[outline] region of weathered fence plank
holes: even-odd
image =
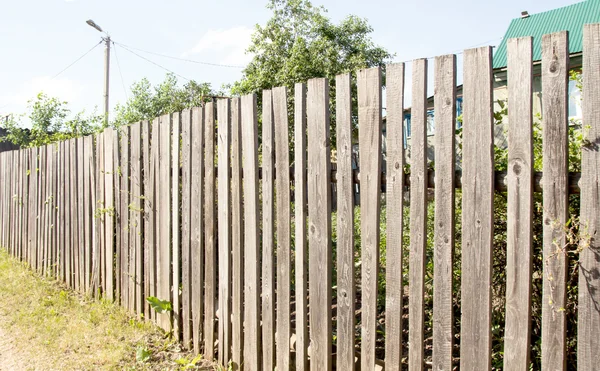
[[[542,78],[543,162],[544,179],[543,190],[543,252],[544,258],[542,310],[542,369],[560,370],[566,367],[566,333],[565,312],[561,309],[566,307],[566,290],[567,256],[564,250],[566,238],[562,228],[569,219],[567,181],[568,128],[568,70],[569,66],[568,37],[566,31],[542,37]]]
[[[493,221],[494,176],[492,86],[492,47],[465,50],[464,59],[463,167],[462,227],[461,290],[461,351],[460,368],[467,370],[483,370],[491,368],[491,268]]]
[[[182,302],[181,323],[184,346],[189,350],[192,346],[192,329],[191,306],[192,301],[191,280],[191,272],[192,268],[191,261],[191,213],[191,174],[192,170],[191,166],[192,128],[192,111],[187,109],[182,112],[182,139],[181,160],[182,164],[181,177],[181,239],[182,278]]]
[[[159,156],[158,165],[156,209],[157,235],[156,255],[157,275],[156,273],[157,298],[161,300],[167,301],[173,304],[171,288],[172,283],[171,268],[172,257],[171,230],[172,226],[171,222],[172,182],[171,184],[172,174],[172,119],[170,114],[160,116],[157,134],[159,134],[158,143],[159,148],[158,151]],[[169,312],[157,313],[157,322],[164,329],[168,331],[172,330],[172,318],[173,314]]]
[[[506,316],[504,358],[504,368],[508,370],[529,370],[532,262],[531,258],[532,244],[533,192],[532,90],[532,37],[508,40],[508,83],[509,127],[508,170],[507,251]]]
[[[204,280],[204,253],[203,234],[204,228],[203,219],[204,193],[203,189],[204,179],[204,164],[203,160],[204,132],[203,128],[204,118],[204,108],[194,108],[192,111],[192,122],[191,133],[192,137],[191,160],[191,236],[190,247],[192,256],[191,259],[192,264],[191,273],[192,277],[191,281],[192,287],[192,330],[194,351],[198,354],[201,350],[201,345],[203,337],[203,322],[204,298],[203,294]]]
[[[588,235],[583,237],[580,243],[581,250],[579,261],[578,302],[577,359],[577,368],[581,370],[586,369],[590,370],[600,368],[600,341],[599,337],[600,329],[600,208],[600,154],[599,150],[600,142],[600,72],[598,68],[600,60],[600,24],[584,25],[583,68],[584,79],[583,100],[583,124],[585,128],[590,128],[586,132],[587,143],[582,148],[581,215],[581,224]]]
[[[354,370],[355,360],[355,302],[354,259],[354,198],[352,168],[352,98],[351,73],[336,76],[336,118],[337,150],[337,173],[338,177],[337,188],[337,321],[337,348],[336,369]]]
[[[204,227],[205,271],[204,286],[205,290],[204,295],[205,304],[204,323],[204,355],[210,360],[214,360],[215,326],[216,315],[217,279],[216,267],[217,263],[217,257],[216,224],[215,219],[216,215],[215,190],[215,106],[213,102],[205,103],[204,124],[204,165],[205,169],[204,186]]]
[[[239,370],[243,362],[243,322],[244,258],[244,240],[242,194],[242,160],[241,111],[241,103],[240,98],[232,98],[231,103],[231,210],[232,281],[231,294],[231,318],[232,339],[231,343],[232,349],[231,359],[235,370]]]
[[[151,124],[147,121],[142,121],[142,138],[143,194],[144,197],[142,201],[143,209],[144,226],[143,253],[143,282],[144,298],[151,296],[151,272],[154,269],[151,263],[151,252],[153,248],[154,233],[153,218],[154,199],[153,198],[154,190],[153,175],[153,152],[151,149],[152,138],[151,137]],[[150,319],[152,314],[148,301],[144,300],[144,308],[143,312],[145,318]]]
[[[96,135],[96,159],[94,176],[95,190],[95,202],[91,205],[95,221],[95,246],[93,270],[93,293],[95,297],[104,289],[103,281],[104,279],[104,235],[104,216],[99,213],[104,207],[104,133]],[[61,260],[64,255],[63,244],[61,241]],[[61,272],[63,272],[63,266],[61,263]],[[62,228],[61,233],[62,236]]]
[[[329,86],[326,78],[308,80],[307,107],[308,143],[308,226],[310,251],[309,258],[310,324],[311,368],[326,371],[332,369],[331,351],[332,347],[331,296],[332,263],[331,242],[330,153],[330,133]]]
[[[296,338],[296,371],[308,371],[308,356],[307,352],[309,340],[308,333],[308,315],[307,294],[308,282],[307,226],[307,147],[306,84],[296,83],[294,94],[294,151],[295,175],[294,180],[295,210],[295,298],[296,324],[295,328]]]
[[[94,208],[95,202],[94,198],[95,190],[95,184],[93,177],[95,169],[94,142],[94,137],[90,135],[84,138],[84,224],[85,248],[86,252],[85,263],[85,289],[88,294],[93,287],[92,276],[92,271],[95,248],[94,241],[97,236],[94,235],[93,226],[97,223],[94,219]]]
[[[454,321],[453,308],[453,264],[455,241],[455,190],[454,185],[455,163],[456,93],[456,55],[446,55],[435,59],[435,148],[435,158],[441,160],[436,165],[436,180],[439,184],[435,189],[435,202],[434,255],[433,320],[433,370],[452,370],[453,330]]]
[[[120,185],[118,191],[119,199],[120,203],[119,208],[119,227],[116,232],[120,235],[120,245],[118,248],[120,251],[120,270],[118,278],[121,282],[121,305],[125,308],[131,311],[130,290],[131,279],[130,270],[130,245],[129,236],[130,232],[129,211],[130,198],[129,187],[129,183],[130,159],[131,155],[130,150],[130,126],[124,126],[120,128],[120,163],[119,167],[120,171],[116,175]]]
[[[427,245],[427,184],[426,180],[427,170],[427,59],[413,60],[412,77],[411,139],[411,147],[410,166],[411,170],[410,213],[410,232],[409,277],[409,369],[414,370],[422,370],[424,365],[424,290],[425,268],[425,252]]]
[[[274,305],[274,207],[273,203],[274,189],[274,167],[273,118],[272,91],[264,89],[262,99],[263,105],[262,116],[262,210],[262,327],[263,369],[268,370],[274,369],[275,363],[275,351],[274,336],[275,332]]]
[[[260,288],[259,266],[260,262],[259,242],[258,165],[258,128],[256,95],[252,94],[241,97],[242,141],[242,154],[244,174],[243,181],[244,205],[244,252],[245,256],[244,279],[244,337],[243,368],[248,371],[257,371],[261,369],[260,357],[261,351],[259,292]]]
[[[403,301],[402,269],[395,269],[402,266],[403,256],[402,248],[403,232],[404,166],[403,125],[405,70],[405,63],[387,64],[386,73],[387,87],[386,128],[387,134],[386,141],[387,159],[386,216],[387,220],[386,253],[386,317],[385,365],[387,370],[398,371],[402,370],[402,339],[403,325],[402,321]],[[340,162],[338,158],[338,172],[340,169]],[[338,214],[340,211],[340,205],[338,201]],[[338,144],[340,139],[338,134]]]
[[[146,278],[149,282],[149,292],[147,296],[158,297],[158,250],[157,246],[160,244],[158,226],[159,220],[158,215],[160,195],[159,182],[160,184],[159,163],[159,138],[161,134],[160,129],[160,120],[157,118],[152,121],[150,138],[150,151],[149,174],[148,185],[145,189],[145,193],[149,204],[149,214],[148,229],[145,234],[145,238],[149,240],[147,255],[148,255],[147,270],[148,273]],[[149,318],[157,322],[157,313],[150,307],[150,314]]]
[[[171,266],[171,271],[172,275],[169,289],[172,297],[172,317],[173,333],[176,340],[181,341],[181,310],[179,290],[181,279],[180,275],[181,263],[181,234],[180,230],[181,222],[180,211],[181,213],[180,194],[180,176],[181,172],[180,165],[181,116],[179,112],[172,113],[172,140],[171,149],[172,153],[171,166],[171,192],[172,196],[171,209],[172,216],[171,221],[171,239],[172,247],[169,259]]]
[[[360,164],[362,174],[361,193],[361,276],[361,300],[362,304],[361,315],[361,334],[362,338],[361,355],[361,369],[373,369],[375,365],[375,356],[377,301],[379,262],[380,181],[381,157],[381,126],[382,122],[381,111],[382,104],[381,93],[381,71],[378,67],[359,71],[357,79],[358,97],[359,145],[361,151]]]
[[[70,204],[71,226],[71,244],[72,256],[71,263],[72,271],[71,282],[75,290],[79,290],[79,283],[78,285],[79,273],[79,223],[77,205],[77,198],[78,196],[77,191],[78,187],[77,182],[77,152],[76,139],[69,139],[70,155],[70,159],[69,157],[71,171],[70,172],[70,184],[71,188],[70,193]],[[51,210],[55,210],[54,206]],[[54,193],[54,187],[52,187],[53,191]]]
[[[218,137],[217,145],[218,155],[218,241],[219,291],[218,295],[219,303],[218,349],[219,363],[226,366],[230,359],[231,335],[231,315],[230,304],[231,292],[231,237],[230,192],[230,155],[229,151],[230,145],[230,128],[231,124],[229,99],[220,99],[217,103]]]
[[[277,303],[276,337],[276,365],[278,370],[290,370],[290,360],[291,312],[290,308],[291,284],[291,247],[290,243],[291,237],[290,170],[290,154],[287,99],[287,90],[284,86],[272,89],[275,152],[276,194],[277,265],[276,292]]]
[[[130,310],[139,315],[143,313],[142,292],[142,245],[143,233],[142,202],[141,198],[142,194],[142,133],[141,122],[130,125],[130,135],[129,139],[131,156],[129,160],[130,174],[129,184],[130,194],[129,192],[130,203],[127,210],[129,214],[128,222],[129,242],[130,246],[129,267],[129,298],[128,298]]]
[[[111,301],[115,301],[115,266],[114,262],[115,248],[115,214],[117,207],[115,200],[115,146],[119,146],[116,140],[116,131],[110,128],[104,132],[105,137],[104,146],[105,144],[104,159],[104,171],[105,193],[104,204],[105,212],[104,216],[105,230],[104,229],[105,237],[105,276],[104,297]]]
[[[84,137],[76,138],[76,146],[77,150],[76,152],[77,172],[76,176],[77,192],[77,196],[76,205],[78,221],[78,240],[79,242],[76,248],[78,252],[79,259],[78,264],[78,272],[79,272],[77,284],[80,292],[84,292],[86,288],[85,285],[85,261],[86,245],[84,231],[85,226],[84,213],[84,173],[83,157],[84,155]]]

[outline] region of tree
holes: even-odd
[[[116,115],[112,123],[116,127],[144,120],[151,120],[163,114],[177,112],[187,108],[196,107],[201,105],[203,101],[208,101],[218,93],[213,92],[209,83],[201,83],[191,80],[181,87],[178,86],[178,81],[174,74],[169,73],[161,84],[153,88],[150,82],[145,78],[133,84],[131,90],[131,95],[123,105],[119,104],[115,107]]]
[[[335,100],[334,84],[336,75],[349,72],[353,73],[358,69],[385,65],[393,56],[387,50],[375,44],[371,37],[373,29],[365,19],[350,15],[336,25],[325,15],[326,11],[323,7],[314,7],[309,0],[269,0],[268,8],[274,13],[265,26],[257,25],[247,52],[253,55],[253,59],[244,70],[242,79],[234,84],[231,89],[233,94],[259,93],[263,90],[278,86],[286,86],[291,92],[295,83],[306,81],[311,78],[322,77],[328,78],[331,86],[330,100],[333,107]]]
[[[59,99],[55,97],[50,97],[41,91],[36,97],[28,102],[27,113],[10,117],[3,126],[7,131],[7,135],[1,138],[0,141],[6,141],[11,142],[23,148],[39,146],[91,134],[97,131],[101,128],[102,117],[94,113],[87,116],[83,110],[70,119],[71,111],[68,107],[68,102]],[[29,120],[31,125],[31,129],[26,129],[23,120],[26,116]]]

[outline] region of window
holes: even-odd
[[[569,95],[569,103],[568,112],[569,120],[581,120],[582,118],[581,92],[577,85],[576,81],[569,81],[569,85],[568,89]]]

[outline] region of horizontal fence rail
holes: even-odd
[[[58,278],[76,291],[118,302],[133,315],[155,323],[195,352],[237,370],[369,370],[382,369],[489,370],[568,369],[597,369],[600,364],[600,68],[600,25],[586,25],[583,36],[583,116],[581,149],[570,147],[568,108],[569,41],[566,31],[541,38],[542,135],[541,143],[534,143],[532,37],[513,39],[508,42],[508,144],[505,170],[495,170],[492,53],[490,46],[467,50],[464,55],[462,137],[456,137],[457,62],[455,54],[434,58],[432,75],[425,59],[412,62],[410,157],[405,149],[404,111],[406,67],[402,62],[385,68],[375,67],[337,76],[334,82],[320,77],[288,88],[278,87],[238,98],[229,98],[93,135],[38,147],[0,153],[0,245],[41,274]],[[427,85],[434,81],[435,139],[427,140]],[[581,163],[569,164],[573,149],[581,156]],[[433,145],[435,165],[428,164],[427,154]],[[386,99],[385,122],[381,102]]]

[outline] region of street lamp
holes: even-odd
[[[98,31],[103,33],[107,36],[101,38],[105,43],[105,74],[104,97],[104,126],[107,127],[108,126],[109,110],[109,76],[110,54],[110,47],[111,39],[109,35],[97,24],[92,20],[90,19],[85,22],[89,25],[94,28]]]

